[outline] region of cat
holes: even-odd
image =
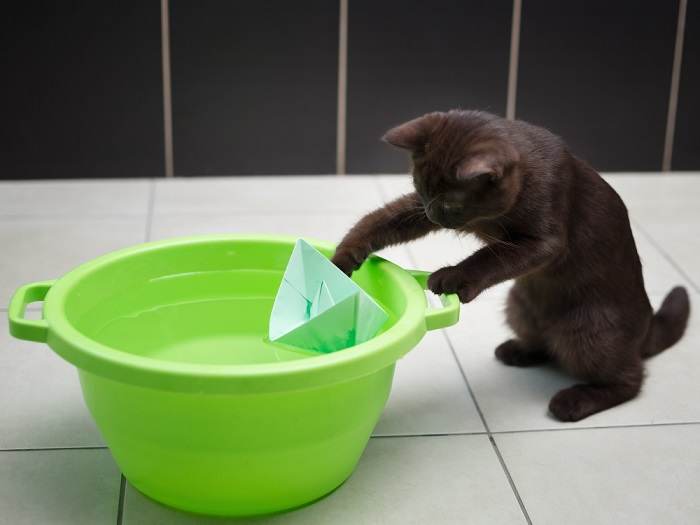
[[[343,238],[331,260],[349,276],[373,252],[390,245],[407,242],[443,228],[473,234],[487,245],[458,264],[437,270],[429,276],[428,287],[436,294],[456,293],[463,304],[474,300],[483,290],[506,280],[515,279],[506,301],[506,320],[516,336],[495,348],[495,357],[507,365],[523,367],[552,361],[582,382],[558,392],[549,403],[549,413],[560,421],[577,421],[636,397],[644,378],[644,360],[675,344],[684,334],[691,306],[684,287],[674,287],[654,314],[645,290],[640,259],[637,252],[626,207],[620,197],[594,169],[571,153],[562,139],[545,129],[522,121],[510,121],[485,112],[454,110],[430,113],[389,130],[383,137],[384,142],[411,151],[414,191],[363,217]]]

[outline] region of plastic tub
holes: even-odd
[[[10,331],[15,337],[47,343],[55,352],[77,367],[85,401],[120,469],[132,485],[158,502],[196,513],[236,516],[270,513],[303,505],[331,492],[352,473],[388,398],[396,360],[417,344],[426,331],[456,323],[460,304],[455,296],[443,297],[443,308],[428,309],[424,291],[427,273],[406,271],[375,256],[366,262],[352,277],[385,308],[391,317],[381,333],[366,343],[330,354],[306,352],[266,341],[267,325],[274,297],[295,241],[291,238],[207,236],[146,244],[112,253],[85,264],[56,281],[33,283],[18,289],[9,308]],[[28,302],[44,300],[42,320],[26,320],[23,313]],[[328,256],[333,252],[332,244],[312,243]]]

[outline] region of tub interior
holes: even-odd
[[[116,350],[161,360],[207,364],[255,364],[314,358],[324,355],[273,342],[267,339],[268,322],[275,296],[293,247],[293,243],[238,240],[216,240],[163,246],[132,254],[88,272],[73,285],[66,297],[64,310],[67,319],[81,334]],[[365,264],[352,278],[388,312],[389,319],[381,331],[388,330],[404,312],[406,298],[392,282],[395,277],[377,264]]]

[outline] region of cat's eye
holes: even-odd
[[[463,181],[474,181],[478,179],[482,181],[487,181],[490,183],[495,182],[497,178],[495,172],[491,171],[477,171],[473,172],[457,172],[457,179]]]

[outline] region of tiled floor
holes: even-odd
[[[677,346],[649,361],[645,389],[638,399],[575,424],[561,424],[548,417],[546,407],[551,394],[574,381],[553,368],[511,369],[494,361],[493,348],[508,336],[500,310],[508,284],[490,290],[462,309],[462,321],[455,327],[430,334],[399,363],[391,398],[355,474],[338,491],[309,507],[254,523],[354,524],[561,523],[700,523],[700,453],[700,314],[695,308],[686,337]],[[286,178],[0,183],[0,306],[5,306],[12,291],[25,282],[58,277],[74,266],[107,251],[149,240],[192,234],[268,232],[337,240],[361,213],[409,188],[407,178],[389,177]],[[124,482],[84,407],[75,371],[44,346],[17,341],[0,331],[0,524],[155,524],[228,523],[180,513],[155,504]],[[699,175],[623,175],[607,177],[628,203],[652,301],[656,306],[673,284],[686,284],[696,305],[700,299]],[[388,249],[385,255],[403,265],[434,269],[465,256],[478,246],[473,239],[436,235],[406,247]]]

